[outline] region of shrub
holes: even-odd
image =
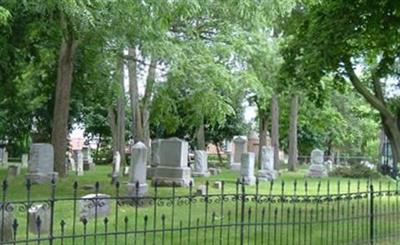
[[[367,166],[363,165],[360,163],[354,163],[347,166],[339,166],[329,173],[330,176],[344,177],[349,178],[376,178],[380,177],[380,174],[376,171],[367,167]]]

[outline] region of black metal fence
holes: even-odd
[[[93,196],[80,197],[82,190],[75,182],[70,193],[57,194],[55,181],[49,187],[49,199],[32,198],[32,185],[28,182],[25,187],[26,197],[21,200],[10,200],[15,193],[11,193],[7,181],[3,182],[1,205],[1,244],[230,244],[368,244],[396,244],[400,234],[400,203],[398,183],[390,182],[383,187],[382,183],[329,183],[308,186],[306,181],[301,187],[295,182],[288,184],[283,182],[260,185],[257,180],[255,187],[244,186],[239,179],[236,183],[222,183],[221,188],[216,189],[207,182],[203,193],[199,193],[192,185],[187,189],[173,187],[166,189],[156,186],[150,188],[147,196],[136,198],[125,196],[123,185],[115,184],[113,195],[102,195],[99,183],[94,184]]]

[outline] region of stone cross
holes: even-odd
[[[256,179],[254,175],[255,155],[255,154],[251,152],[246,152],[248,153],[243,153],[241,159],[241,167],[240,171],[241,177],[243,181],[243,184],[251,185],[255,184]]]
[[[200,150],[196,150],[195,153],[195,159],[194,168],[192,174],[194,176],[209,176],[210,174],[208,171],[208,162],[207,164],[208,159],[208,155],[206,151]]]
[[[147,161],[147,147],[141,142],[137,142],[131,149],[131,158],[130,165],[129,180],[127,185],[127,189],[128,189],[127,193],[129,197],[143,197],[146,192],[147,192],[148,188],[146,181]]]
[[[311,153],[311,164],[309,168],[309,171],[307,175],[309,177],[324,177],[328,176],[327,170],[323,163],[324,163],[324,152],[318,149],[314,149]]]
[[[52,144],[40,143],[36,143],[31,145],[28,167],[28,173],[26,176],[26,178],[31,180],[31,183],[43,183],[51,181],[53,178],[57,178],[58,174],[55,172],[53,172],[54,166],[54,153]]]
[[[264,146],[262,147],[261,156],[261,170],[258,171],[258,174],[259,180],[264,181],[270,181],[275,179],[278,177],[278,173],[274,168],[273,159],[274,161],[274,154],[273,147],[269,146]]]

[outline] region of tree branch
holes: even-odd
[[[347,57],[347,58],[343,59],[345,69],[349,77],[351,82],[356,90],[376,109],[383,115],[388,118],[393,118],[392,114],[381,100],[369,91],[361,82],[357,75],[356,75],[349,58]]]

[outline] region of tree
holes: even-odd
[[[286,26],[286,34],[290,37],[286,47],[285,57],[287,72],[298,81],[302,81],[304,87],[308,88],[310,96],[318,100],[322,100],[324,95],[323,91],[326,86],[321,78],[325,76],[335,77],[334,82],[339,86],[350,82],[355,90],[374,108],[379,112],[382,126],[391,144],[394,162],[393,175],[397,175],[397,164],[400,152],[400,133],[399,124],[400,116],[397,98],[388,97],[388,81],[399,76],[398,63],[400,48],[398,29],[400,18],[399,14],[400,6],[392,1],[362,1],[352,2],[341,0],[325,0],[299,5],[293,13]]]

